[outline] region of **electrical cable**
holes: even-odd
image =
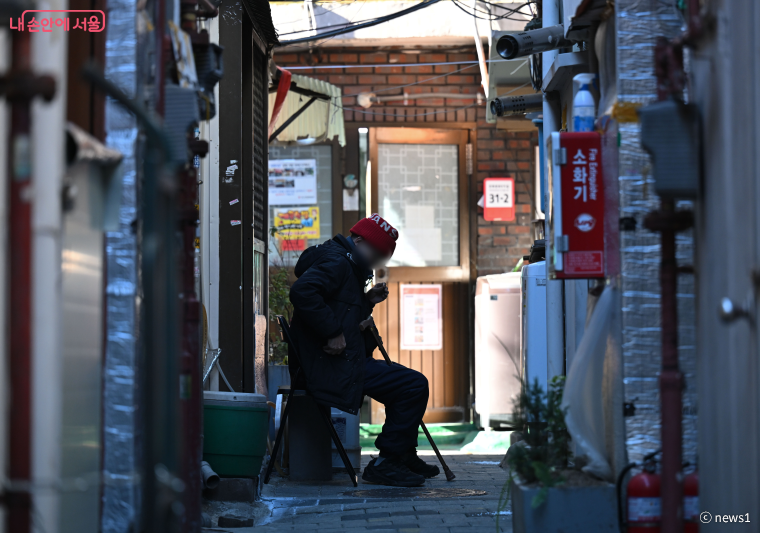
[[[543,81],[542,76],[543,76],[542,69],[542,54],[533,54],[530,58],[530,72],[531,82],[534,90],[538,91],[542,90]]]
[[[343,27],[349,26],[353,24],[359,24],[370,21],[376,20],[377,16],[375,18],[359,20],[360,21],[350,21],[342,23],[325,26],[317,28],[320,30],[324,30],[332,28]],[[301,30],[296,30],[289,32],[282,33],[278,33],[279,36],[290,35],[303,32],[314,31],[310,29],[303,29]],[[301,21],[295,21],[298,22],[303,22]]]
[[[506,19],[518,21],[526,20],[523,18],[519,18],[517,19],[511,18],[506,14],[498,15],[494,14],[489,11],[485,11],[474,6],[473,11],[491,17],[495,20],[502,19]],[[509,8],[505,8],[496,4],[492,4],[478,0],[478,2],[486,3],[490,6],[496,6],[501,8],[507,10],[510,15],[520,15],[523,17],[529,17],[530,15],[521,11]],[[457,2],[467,9],[467,4],[464,4],[462,1]],[[519,9],[529,4],[525,4],[521,5]]]
[[[502,5],[490,2],[486,0],[478,0],[479,3],[481,3],[515,13],[526,14],[519,10],[527,6],[532,10],[532,4],[536,4],[535,0],[528,1],[520,5],[516,8],[509,8]]]
[[[490,14],[488,12],[475,9],[472,13],[457,0],[452,0],[453,4],[469,16],[471,16],[477,19],[482,20],[492,21],[499,20],[508,20],[520,22],[524,22],[527,20],[523,18],[513,18],[507,15],[494,16],[491,18],[487,18],[478,16],[474,13]],[[520,13],[526,17],[529,15]]]
[[[451,72],[428,78],[415,82],[407,84],[391,87],[380,89],[372,91],[376,93],[382,92],[408,87],[421,84],[433,80],[448,76],[477,66],[477,62],[476,64],[471,65],[455,70]]]
[[[500,8],[514,14],[519,14],[525,16],[533,16],[518,10],[526,6],[530,6],[533,2],[525,2],[515,9],[506,7],[481,0],[478,0],[479,2]],[[353,22],[352,21],[320,27],[319,30],[324,30],[332,28],[344,27],[351,26],[351,24],[359,24],[375,20],[375,18],[371,19],[365,19]],[[312,29],[303,29],[283,33],[279,33],[279,36],[289,35],[313,31]],[[494,15],[492,20],[497,20],[506,17]],[[334,13],[334,11],[327,11],[314,16],[323,15],[329,13]],[[302,21],[294,21],[286,23],[282,23],[283,25],[288,24],[293,24]],[[477,12],[493,15],[489,12],[479,11]],[[357,1],[354,0],[347,5],[351,5]],[[509,19],[512,20],[521,21],[524,19]],[[454,3],[455,0],[446,0]]]
[[[319,16],[326,15],[326,14],[335,13],[335,11],[322,8],[323,12],[315,14],[315,18]],[[300,20],[296,20],[288,22],[278,23],[278,24],[282,25],[295,24],[303,21],[303,19],[298,19]],[[345,7],[353,4],[358,0],[352,0],[346,4],[346,6],[342,5],[338,7]],[[322,7],[318,5],[314,7]],[[287,34],[278,34],[281,35],[288,35]],[[303,31],[309,31],[307,30],[300,30]]]
[[[280,42],[276,47],[282,47],[295,44],[303,43],[335,36],[354,31],[358,29],[371,27],[397,18],[420,10],[439,2],[441,0],[426,0],[421,3],[399,11],[367,22],[354,24],[348,27],[323,33],[317,35],[284,41]]]
[[[339,24],[333,26],[345,26],[340,29],[321,33],[316,35],[281,42],[276,46],[280,47],[323,39],[330,39],[336,36],[356,30],[369,27],[392,20],[398,17],[411,13],[435,3],[441,0],[427,0],[419,4],[392,14],[377,18],[345,25]],[[488,2],[484,2],[503,9],[510,14],[519,14],[525,17],[531,16],[518,10],[533,2],[527,2],[520,5],[517,9],[509,8]],[[521,18],[513,18],[506,14],[487,19],[480,17],[475,17],[484,20],[498,20],[505,19],[520,22],[526,20]],[[472,16],[474,16],[460,5],[457,0],[450,0],[460,9]],[[313,31],[312,29],[306,29],[282,34],[284,35]],[[476,9],[477,12],[490,15],[490,13]]]
[[[348,107],[340,106],[330,102],[331,105],[341,110],[351,111],[369,115],[408,118],[420,117],[434,115],[440,113],[453,112],[478,106],[478,103],[468,105],[456,108],[446,109],[442,109],[431,112],[420,113],[412,115],[399,114],[395,113],[387,113],[367,111],[363,109],[359,108]],[[525,83],[499,96],[500,97],[506,96],[514,92],[527,86],[530,83]],[[473,99],[477,99],[477,94],[473,94]]]
[[[331,65],[299,66],[283,66],[283,68],[290,70],[327,69],[345,69],[373,67],[377,68],[400,67],[435,66],[453,65],[472,64],[476,65],[480,62],[476,60],[463,60],[461,61],[439,62],[407,63],[369,64],[353,64]],[[514,60],[498,59],[488,59],[485,63],[493,63],[513,61]]]
[[[354,23],[354,19],[364,7],[366,4],[367,0],[363,0],[362,4],[354,14],[349,22]],[[320,41],[317,45],[317,46],[321,46],[323,45],[328,41],[334,38],[337,35],[333,35]],[[310,44],[310,48],[311,47],[315,46]]]
[[[529,17],[529,14],[514,10],[509,9],[509,14],[495,15],[488,11],[484,11],[473,7],[473,12],[483,14],[492,17],[487,19],[483,17],[475,17],[485,20],[491,20],[489,21],[504,19],[520,22],[526,21],[526,18],[513,18],[508,15],[520,14],[523,17]],[[459,0],[451,0],[455,5],[471,16],[475,16],[467,9],[470,7]],[[492,6],[496,4],[488,4]],[[527,4],[524,3],[522,7]]]

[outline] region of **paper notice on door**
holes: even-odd
[[[414,266],[427,266],[428,262],[442,261],[442,234],[440,228],[435,227],[435,206],[405,205],[404,226],[400,228],[396,254],[399,258],[403,256],[407,265]]]
[[[359,211],[359,192],[356,188],[354,189],[343,189],[343,211]]]
[[[437,284],[429,285],[400,285],[401,327],[401,335],[400,350],[442,350],[442,314],[441,310],[442,294],[442,285]]]
[[[405,214],[404,227],[408,229],[412,229],[435,228],[435,206],[417,205],[406,205],[405,206]]]
[[[423,261],[420,266],[423,266],[426,262],[441,261],[442,257],[442,249],[441,228],[406,228],[399,233],[399,250],[404,257],[418,259]]]

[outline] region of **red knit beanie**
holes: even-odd
[[[350,230],[351,233],[360,236],[366,240],[381,253],[391,256],[395,250],[398,231],[385,220],[376,213],[370,217],[359,220]]]

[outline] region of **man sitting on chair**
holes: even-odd
[[[290,299],[294,307],[291,333],[299,355],[308,390],[318,403],[353,414],[358,414],[365,395],[385,405],[386,420],[375,444],[380,451],[379,457],[371,460],[361,476],[366,482],[405,487],[423,485],[425,479],[439,474],[438,466],[425,464],[416,454],[418,429],[426,409],[429,393],[427,377],[418,372],[396,364],[389,366],[383,361],[374,359],[372,355],[377,345],[370,330],[360,331],[360,322],[368,318],[374,306],[388,298],[388,287],[380,283],[365,293],[365,288],[373,279],[373,270],[385,265],[395,250],[398,231],[377,214],[359,221],[352,227],[348,238],[340,234],[322,244],[308,248],[301,256],[295,268],[296,281],[290,290]]]

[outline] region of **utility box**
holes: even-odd
[[[537,379],[540,386],[546,391],[549,378],[549,372],[547,342],[547,301],[546,290],[547,286],[546,261],[541,261],[523,267],[521,275],[521,322],[522,326],[521,345],[522,378],[531,386]]]
[[[656,193],[660,196],[671,198],[694,198],[698,196],[701,178],[701,161],[702,157],[701,134],[701,119],[698,107],[694,104],[690,104],[668,100],[654,103],[640,109],[639,114],[641,122],[641,142],[643,147],[652,157]]]
[[[551,161],[547,168],[549,198],[547,217],[547,262],[548,276],[552,279],[580,279],[601,278],[605,277],[605,205],[601,137],[597,132],[553,132],[546,152]]]
[[[334,426],[351,464],[356,472],[360,472],[361,466],[360,425],[360,418],[358,414],[354,415],[347,413],[335,408],[331,408],[331,418]],[[345,466],[334,443],[332,443],[332,465],[333,469],[338,469],[345,470]]]
[[[519,395],[521,388],[520,332],[521,272],[482,276],[477,279],[475,301],[475,409],[480,418],[480,426],[484,428],[492,427],[497,429],[508,427],[512,413],[514,399]]]

